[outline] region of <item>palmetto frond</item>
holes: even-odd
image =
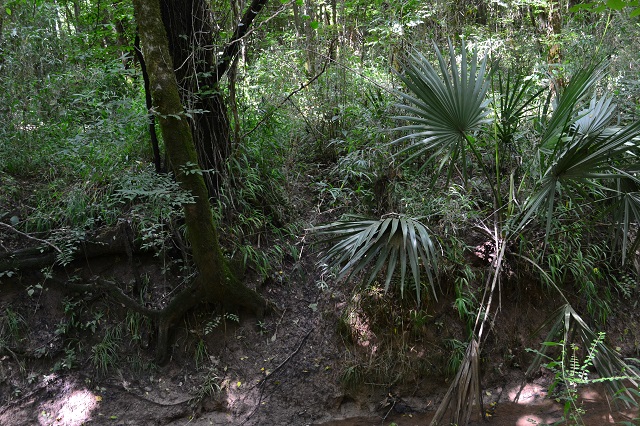
[[[571,132],[583,135],[598,134],[604,130],[610,122],[615,108],[615,104],[612,104],[612,99],[608,97],[602,97],[599,101],[594,97],[591,101],[588,108],[580,112],[580,118],[574,121],[571,127]]]
[[[407,268],[412,275],[418,301],[420,300],[421,284],[421,271],[425,272],[435,297],[436,272],[438,252],[426,226],[414,219],[402,216],[396,216],[373,220],[363,219],[337,222],[312,229],[318,234],[328,237],[322,241],[335,243],[326,253],[321,262],[331,268],[339,267],[338,280],[370,268],[367,284],[376,279],[386,264],[385,292],[389,289],[394,273],[399,266],[400,274],[400,291],[404,293]]]
[[[629,147],[637,145],[637,138],[640,133],[640,121],[623,128],[607,126],[611,119],[614,106],[609,98],[593,99],[588,108],[571,117],[571,102],[576,108],[576,103],[586,95],[587,89],[595,83],[594,76],[602,75],[598,67],[579,72],[576,79],[572,80],[561,99],[540,144],[542,175],[538,188],[528,199],[517,229],[521,229],[532,216],[544,209],[547,219],[546,232],[549,233],[556,192],[560,186],[572,186],[579,189],[586,187],[599,188],[603,179],[627,177],[628,173],[620,169],[628,160]]]
[[[397,92],[405,103],[398,106],[409,113],[395,118],[409,123],[396,129],[411,133],[393,142],[398,143],[408,142],[408,146],[400,152],[411,152],[405,163],[427,153],[430,160],[440,158],[440,170],[447,162],[460,158],[465,161],[468,139],[484,123],[488,122],[488,101],[486,96],[490,83],[486,56],[478,62],[477,51],[469,59],[467,55],[464,40],[461,49],[461,59],[458,65],[453,45],[449,42],[449,54],[446,60],[436,45],[435,50],[438,59],[439,71],[431,65],[428,59],[418,52],[414,52],[405,66],[404,72],[400,77],[412,94]]]
[[[509,72],[504,78],[501,73],[497,72],[496,79],[497,87],[494,87],[494,91],[499,95],[493,102],[493,107],[498,118],[496,121],[496,127],[499,140],[504,143],[509,143],[511,142],[523,116],[532,109],[532,106],[545,89],[541,87],[534,91],[534,80],[525,78],[521,73],[513,74]]]
[[[436,426],[441,425],[447,410],[451,408],[452,414],[451,423],[446,424],[466,425],[468,424],[474,405],[481,406],[482,398],[480,384],[480,345],[476,339],[472,339],[466,350],[465,355],[456,375],[439,406],[429,426]]]
[[[618,230],[622,235],[622,265],[626,260],[626,255],[628,251],[628,247],[630,236],[630,225],[633,223],[640,223],[640,192],[637,192],[638,182],[633,180],[632,184],[636,191],[626,191],[620,190],[621,194],[618,199],[618,201],[614,207],[614,223],[619,225]],[[635,250],[640,240],[637,234],[632,245],[632,250]],[[631,180],[629,179],[620,179],[620,181]],[[622,185],[618,184],[619,190]],[[614,246],[616,241],[614,236]]]
[[[605,74],[604,68],[601,64],[597,64],[583,68],[573,75],[569,84],[565,89],[556,103],[554,110],[550,118],[544,125],[544,130],[540,142],[540,151],[547,154],[552,154],[556,149],[561,148],[558,143],[565,136],[575,120],[576,107],[591,91],[594,86]]]

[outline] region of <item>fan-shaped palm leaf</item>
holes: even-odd
[[[522,228],[529,219],[544,206],[546,210],[547,224],[545,232],[549,233],[551,224],[551,215],[553,211],[556,191],[559,185],[571,185],[577,188],[588,187],[600,187],[598,180],[630,176],[621,169],[630,146],[635,146],[640,132],[640,122],[636,122],[624,128],[609,128],[605,127],[611,116],[613,107],[609,99],[604,98],[599,101],[593,100],[589,108],[581,112],[574,121],[564,126],[566,133],[555,139],[553,150],[549,151],[543,163],[547,165],[538,189],[528,199],[519,224],[518,229]],[[575,93],[570,84],[566,90],[570,93]],[[583,78],[577,82],[582,87],[586,78]]]
[[[534,103],[546,88],[533,89],[534,84],[534,80],[525,78],[521,73],[508,73],[504,79],[501,72],[497,72],[497,88],[493,88],[499,95],[492,103],[498,117],[496,125],[499,140],[506,144],[511,142],[523,116],[532,109]]]
[[[320,235],[329,237],[322,241],[335,243],[325,254],[321,261],[329,267],[340,267],[337,278],[351,277],[367,268],[371,268],[367,283],[373,282],[386,264],[385,292],[389,289],[393,275],[399,265],[400,273],[400,291],[404,293],[407,265],[412,274],[418,300],[420,302],[421,280],[421,268],[426,274],[435,298],[435,290],[437,259],[437,250],[426,226],[414,219],[402,216],[396,216],[374,220],[363,219],[359,220],[341,221],[312,229]]]
[[[570,82],[556,103],[554,110],[549,120],[545,124],[545,130],[542,135],[540,143],[540,149],[543,153],[552,154],[556,149],[561,148],[558,143],[571,127],[576,108],[580,101],[584,99],[590,92],[593,87],[605,74],[604,67],[602,64],[596,64],[581,69],[572,77]]]
[[[411,132],[406,136],[400,138],[392,143],[410,142],[400,153],[412,152],[405,162],[411,161],[417,157],[426,154],[430,155],[429,160],[440,157],[439,170],[458,157],[465,161],[467,144],[471,135],[484,123],[488,122],[488,101],[486,97],[490,82],[487,70],[487,56],[479,61],[476,51],[469,60],[463,40],[461,51],[461,59],[458,65],[453,45],[449,42],[449,54],[446,60],[436,45],[435,50],[438,59],[439,73],[424,56],[417,52],[413,53],[405,66],[404,74],[400,76],[412,94],[398,92],[399,96],[406,102],[400,106],[410,114],[394,118],[410,123],[395,130]]]
[[[571,127],[571,131],[583,135],[598,134],[606,128],[610,122],[615,106],[611,104],[612,100],[610,97],[603,97],[598,101],[595,97],[591,100],[589,108],[586,109],[580,112],[580,118],[574,121]]]

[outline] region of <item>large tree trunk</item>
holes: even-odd
[[[181,101],[190,116],[189,121],[201,168],[206,171],[204,176],[210,197],[216,196],[224,171],[224,163],[231,151],[230,126],[225,102],[218,86],[218,79],[211,70],[215,69],[213,38],[213,25],[208,4],[205,0],[161,0],[162,17],[167,34],[169,51],[174,64],[176,77],[180,90]]]
[[[157,355],[160,363],[166,359],[168,343],[168,333],[170,326],[190,309],[201,303],[213,302],[243,307],[255,311],[262,311],[266,306],[266,302],[260,295],[241,284],[231,271],[219,245],[217,230],[213,221],[209,203],[207,190],[201,171],[197,165],[197,157],[189,124],[181,102],[173,64],[169,52],[167,36],[161,15],[159,0],[134,0],[134,10],[149,78],[154,107],[162,133],[170,165],[173,170],[180,185],[194,196],[196,202],[183,205],[188,238],[191,244],[194,262],[199,272],[198,276],[187,289],[178,294],[163,311],[160,318]]]
[[[220,81],[232,64],[241,44],[241,38],[246,34],[254,19],[264,6],[267,0],[253,0],[234,32],[221,55],[217,56],[213,38],[214,30],[209,3],[205,0],[161,0],[162,17],[168,37],[169,50],[174,64],[177,81],[180,87],[180,97],[187,111],[200,166],[205,172],[204,176],[210,197],[216,196],[225,170],[224,163],[232,151],[230,123],[226,104],[219,86]]]

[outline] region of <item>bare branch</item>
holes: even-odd
[[[240,43],[238,43],[248,32],[248,30],[255,18],[269,0],[253,0],[247,9],[241,20],[236,27],[230,41],[225,48],[217,65],[216,73],[214,77],[217,83],[221,79],[228,70],[231,63],[239,51]]]
[[[30,235],[22,232],[10,225],[2,222],[0,222],[0,226],[2,226],[7,229],[11,230],[13,232],[32,240],[37,241],[41,243],[43,243],[51,247],[59,253],[62,254],[62,250],[60,248],[48,241],[37,238]]]

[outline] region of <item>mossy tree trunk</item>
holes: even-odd
[[[217,230],[211,213],[206,185],[199,167],[191,130],[181,102],[168,44],[167,36],[161,15],[159,0],[134,0],[134,11],[150,82],[154,113],[157,117],[164,141],[169,164],[181,186],[193,194],[196,202],[184,205],[187,236],[191,244],[194,262],[199,273],[197,277],[188,288],[177,295],[162,312],[159,318],[159,329],[157,355],[160,362],[166,360],[169,329],[173,323],[198,304],[212,302],[230,306],[236,306],[260,312],[266,307],[266,302],[259,294],[243,285],[232,273],[219,245]]]
[[[214,31],[215,27],[209,2],[205,0],[161,0],[160,4],[162,17],[167,35],[169,51],[174,63],[176,77],[183,106],[190,112],[189,121],[200,166],[209,172],[204,175],[210,197],[217,196],[225,169],[225,162],[230,155],[232,150],[230,122],[226,103],[219,84],[223,76],[228,72],[236,57],[243,37],[247,32],[256,16],[265,5],[266,0],[253,0],[228,41],[221,54],[216,53]]]

